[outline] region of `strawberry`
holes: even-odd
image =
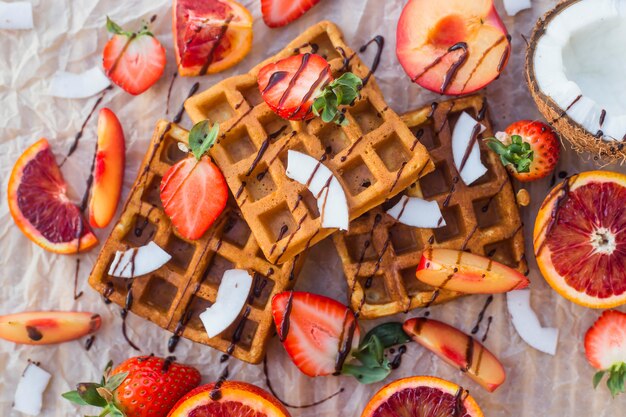
[[[289,57],[265,66],[259,71],[258,78],[259,89],[263,98],[272,110],[284,119],[293,120],[306,120],[320,114],[324,122],[333,122],[344,125],[348,122],[344,115],[338,110],[338,106],[353,103],[359,95],[359,90],[362,85],[362,79],[351,73],[346,73],[334,81],[329,64],[323,57],[315,54],[306,53]]]
[[[626,378],[626,313],[614,310],[608,310],[603,313],[590,329],[586,332],[584,343],[586,356],[590,364],[595,368],[599,370],[594,376],[593,380],[594,388],[598,385],[605,373],[609,374],[607,385],[612,395],[615,396],[621,392],[626,392],[625,386]]]
[[[321,0],[261,0],[261,8],[264,20],[267,26],[274,28],[284,26],[299,18]]]
[[[226,205],[228,197],[228,188],[224,177],[219,169],[206,154],[217,138],[219,126],[215,124],[211,129],[206,120],[195,125],[189,133],[189,143],[194,156],[182,160],[170,167],[162,179],[160,186],[160,196],[165,212],[169,217],[180,235],[191,240],[199,239],[221,214]]]
[[[523,182],[533,181],[548,176],[554,169],[559,159],[560,147],[557,136],[551,127],[539,121],[522,120],[509,125],[503,135],[498,135],[498,139],[492,138],[487,139],[488,146],[499,155],[502,162],[514,177]]]
[[[192,367],[173,362],[173,356],[166,359],[149,356],[129,358],[112,371],[112,363],[107,364],[101,383],[79,383],[76,390],[62,394],[63,397],[74,403],[81,405],[90,405],[103,408],[101,416],[108,415],[115,417],[165,417],[179,399],[199,385],[201,378],[199,371]]]
[[[107,17],[107,30],[115,35],[105,45],[103,53],[103,65],[106,75],[116,84],[129,93],[135,95],[141,94],[155,83],[162,76],[166,62],[165,49],[149,30],[145,24],[139,32],[127,32]]]

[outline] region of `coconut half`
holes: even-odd
[[[626,138],[626,56],[623,52],[623,44],[626,37],[626,2],[613,0],[568,0],[561,3],[538,21],[530,41],[526,61],[526,75],[531,93],[540,111],[550,124],[579,151],[588,151],[608,161],[626,160],[624,142]]]

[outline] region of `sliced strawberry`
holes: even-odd
[[[524,183],[547,177],[554,169],[559,160],[560,150],[560,144],[557,136],[551,127],[539,121],[521,120],[510,125],[501,137],[487,139],[489,147],[499,155],[502,162],[513,176]]]
[[[270,27],[274,28],[284,26],[299,18],[321,0],[261,0],[261,6],[264,22]]]
[[[323,296],[302,292],[292,292],[281,292],[272,298],[272,312],[278,334],[287,352],[296,366],[305,374],[309,376],[321,376],[335,374],[341,372],[344,363],[352,350],[357,349],[360,337],[360,331],[354,313],[344,305],[332,299]]]
[[[126,32],[119,26],[107,18],[107,29],[115,35],[105,45],[103,53],[103,65],[106,75],[117,85],[131,94],[136,95],[141,94],[154,84],[162,76],[166,62],[165,49],[145,26],[138,32]]]
[[[217,125],[208,131],[208,121],[197,123],[190,133],[190,144],[195,156],[180,161],[169,169],[163,177],[160,187],[160,197],[165,211],[181,236],[191,240],[199,239],[221,214],[226,205],[228,197],[228,189],[224,176],[218,168],[205,153],[212,145],[217,135]]]
[[[321,56],[314,54],[307,53],[292,56],[267,65],[260,70],[258,76],[258,83],[261,94],[269,107],[281,117],[290,120],[305,120],[321,114],[322,118],[325,122],[335,121],[340,124],[345,124],[346,120],[338,109],[339,105],[352,103],[358,96],[362,80],[351,73],[346,73],[334,82],[329,63]]]
[[[614,310],[608,310],[603,313],[590,329],[586,332],[584,343],[586,356],[590,364],[595,368],[599,370],[594,377],[594,387],[598,385],[605,373],[609,373],[607,384],[613,396],[621,392],[626,392],[624,385],[626,381],[626,313]]]

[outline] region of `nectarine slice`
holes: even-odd
[[[482,88],[497,78],[506,66],[510,53],[510,37],[495,8],[492,0],[438,0],[410,0],[403,10],[397,28],[397,55],[401,64],[412,80],[425,88],[438,93],[452,95],[469,94]]]
[[[488,258],[467,252],[447,249],[437,249],[429,248],[423,252],[416,274],[417,279],[434,287],[470,294],[493,294],[522,289],[529,285],[529,279],[519,272],[507,266]]]
[[[92,227],[103,228],[109,224],[115,214],[121,193],[124,173],[125,159],[125,141],[122,126],[114,113],[107,108],[103,108],[99,113],[97,133],[98,139],[93,171],[93,182],[89,202],[89,222]]]
[[[489,392],[495,391],[505,380],[506,376],[503,366],[495,356],[480,343],[472,337],[449,325],[439,321],[421,317],[407,320],[403,326],[403,330],[415,341],[435,354],[447,363],[459,369]]]
[[[101,324],[101,317],[97,314],[85,312],[66,312],[53,311],[49,312],[27,312],[0,316],[0,338],[19,344],[41,345],[61,343],[77,339],[97,331]]]

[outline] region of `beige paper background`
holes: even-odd
[[[0,416],[19,416],[11,408],[15,386],[28,359],[39,361],[54,377],[45,394],[43,416],[78,416],[94,410],[76,408],[59,396],[79,381],[96,379],[109,357],[117,363],[135,354],[121,336],[119,308],[105,305],[86,282],[98,250],[82,255],[79,288],[86,293],[76,302],[72,297],[75,257],[50,254],[31,243],[15,226],[9,214],[5,193],[11,166],[24,149],[40,137],[48,137],[57,156],[64,155],[97,97],[75,100],[47,97],[47,83],[55,70],[82,71],[101,62],[101,51],[108,37],[103,25],[106,13],[119,23],[132,27],[156,13],[153,31],[166,48],[168,63],[163,78],[145,94],[134,98],[117,88],[107,94],[103,104],[117,112],[126,132],[127,156],[124,198],[132,184],[156,120],[166,116],[166,96],[170,78],[175,69],[171,31],[171,1],[167,0],[33,0],[35,29],[30,31],[0,31],[0,232],[0,314],[32,310],[80,310],[101,313],[104,323],[90,351],[85,351],[82,340],[49,347],[18,346],[0,340]],[[504,296],[497,296],[486,314],[494,317],[486,346],[502,360],[507,371],[507,382],[492,395],[415,344],[410,345],[401,366],[386,382],[409,375],[435,375],[454,381],[469,389],[487,416],[513,417],[612,416],[624,415],[626,395],[612,401],[606,389],[591,390],[592,369],[584,359],[582,335],[600,313],[571,304],[552,291],[542,279],[531,256],[532,302],[544,325],[558,326],[562,334],[555,358],[531,349],[517,336],[509,320]],[[201,90],[228,76],[244,71],[277,51],[308,26],[327,18],[341,25],[347,41],[355,49],[378,33],[386,37],[383,59],[376,76],[392,108],[400,113],[428,103],[436,97],[411,84],[395,58],[395,28],[403,0],[324,0],[300,20],[282,29],[270,30],[261,22],[259,0],[244,0],[255,17],[253,51],[239,66],[220,74],[197,79],[177,79],[169,107],[169,118],[173,117],[194,81],[201,81]],[[275,387],[286,401],[298,404],[320,399],[343,387],[346,391],[333,400],[311,409],[290,409],[293,417],[359,416],[367,401],[384,383],[362,386],[350,377],[307,378],[288,359],[277,339],[273,338],[268,349],[270,368]],[[525,47],[521,34],[528,36],[537,17],[554,5],[556,0],[533,0],[533,8],[512,17],[502,16],[513,38],[513,56],[503,76],[487,88],[492,119],[498,130],[520,118],[539,118],[522,78]],[[341,266],[329,240],[314,247],[296,288],[326,294],[345,301],[346,295]],[[90,120],[78,150],[62,169],[75,196],[82,194],[95,142],[96,120]],[[432,316],[469,332],[486,297],[482,296],[464,298],[432,309]],[[183,339],[175,353],[179,360],[199,367],[205,383],[214,380],[220,372],[219,352]],[[130,337],[142,347],[144,354],[165,355],[169,333],[131,314],[128,323]],[[533,205],[522,210],[529,238],[537,208],[549,188],[549,179],[530,184]],[[231,378],[265,386],[262,368],[230,360]],[[557,169],[571,173],[592,167],[567,149]],[[108,229],[97,232],[101,242],[107,237]],[[375,323],[365,321],[366,330]],[[186,117],[182,125],[190,126]]]

